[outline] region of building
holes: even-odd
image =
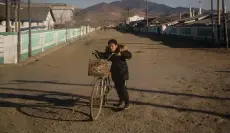
[[[67,22],[71,22],[73,19],[74,14],[74,10],[73,6],[70,6],[63,3],[32,3],[31,6],[34,7],[50,7],[54,15],[55,20],[56,20],[55,24],[66,24]],[[23,6],[27,6],[27,4],[23,4]]]
[[[54,16],[56,20],[56,24],[64,24],[73,20],[74,12],[74,8],[72,6],[62,5],[52,5],[51,8],[53,12]]]
[[[128,25],[131,21],[132,22],[143,20],[146,18],[142,17],[136,15],[132,17],[129,17],[126,22]]]
[[[32,5],[31,10],[31,26],[33,30],[38,30],[42,29],[45,30],[49,30],[54,28],[55,20],[53,13],[50,7],[33,7]],[[28,7],[26,6],[22,6],[20,10],[20,21],[21,31],[26,30],[28,30],[29,26],[29,22]],[[0,5],[0,32],[5,32],[6,30],[6,20],[5,5]],[[18,31],[19,30],[15,29],[15,10],[16,9],[12,8],[10,14],[10,23],[11,31],[14,32]]]

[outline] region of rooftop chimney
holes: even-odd
[[[189,7],[190,17],[192,17],[192,9],[191,4]]]
[[[199,14],[200,16],[202,13],[202,0],[200,0],[199,3],[200,3]]]

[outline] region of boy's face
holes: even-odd
[[[112,52],[115,52],[116,48],[117,50],[117,45],[113,43],[112,42],[109,46]]]

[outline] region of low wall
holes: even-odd
[[[33,56],[37,55],[51,48],[64,43],[85,35],[90,33],[94,31],[96,29],[90,27],[82,26],[81,28],[71,29],[54,30],[46,31],[33,31],[31,35],[32,55]],[[16,64],[17,62],[17,33],[13,32],[9,33],[3,32],[5,33],[0,33],[0,64]],[[20,61],[24,61],[28,59],[28,54],[29,36],[28,31],[21,33],[21,44],[20,51],[21,49]]]
[[[2,35],[0,35],[0,64],[3,64],[4,62],[4,36]]]
[[[167,28],[164,32],[164,34],[169,35],[175,35],[184,38],[188,38],[196,40],[204,40],[211,41],[212,39],[212,27],[175,27],[171,26],[173,27],[167,27]],[[152,26],[148,29],[149,34],[150,33],[162,33],[161,29],[158,28],[160,27]],[[146,28],[134,28],[134,31],[139,32],[147,32]],[[221,37],[222,42],[224,40],[224,36],[222,32]],[[228,31],[229,38],[230,40],[230,28]]]
[[[166,31],[166,34],[171,35],[175,35],[183,37],[190,38],[196,40],[210,40],[211,42],[212,38],[212,27],[168,27]],[[224,35],[225,34],[221,33],[221,40],[224,40]],[[229,38],[230,40],[230,36],[229,34]],[[230,32],[230,29],[229,30]],[[217,39],[217,36],[216,37]]]

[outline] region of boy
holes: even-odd
[[[111,70],[112,79],[115,84],[115,87],[120,100],[119,99],[119,103],[114,106],[116,106],[120,107],[125,103],[124,109],[128,109],[130,107],[129,102],[129,97],[128,92],[126,86],[126,80],[130,79],[129,78],[128,66],[126,60],[127,59],[131,59],[132,57],[132,56],[131,52],[129,52],[127,47],[123,45],[118,45],[117,40],[113,39],[112,39],[108,41],[108,45],[105,50],[105,52],[100,52],[96,51],[100,57],[100,58],[107,59],[108,59],[111,54],[114,53],[114,55],[108,60],[112,62]]]

